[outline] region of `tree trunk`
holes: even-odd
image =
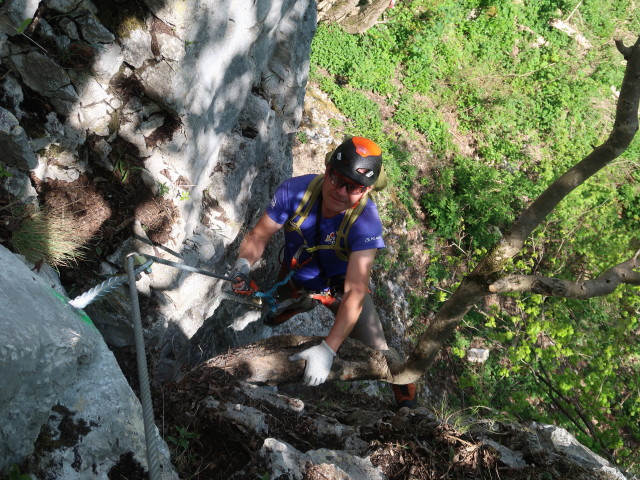
[[[245,346],[234,349],[206,361],[197,368],[214,368],[223,370],[242,380],[253,383],[274,385],[300,382],[304,369],[304,361],[290,362],[287,357],[321,342],[322,337],[309,337],[284,335],[273,337]],[[328,380],[384,380],[389,381],[391,377],[387,360],[383,354],[353,339],[347,339],[342,345],[334,362]]]

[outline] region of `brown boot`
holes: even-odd
[[[403,385],[391,384],[392,391],[393,391],[396,402],[399,407],[415,408],[417,404],[417,389],[415,383],[408,383],[410,384]]]

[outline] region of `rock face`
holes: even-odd
[[[0,183],[0,206],[17,203],[43,204],[46,196],[64,198],[67,205],[78,201],[68,197],[80,188],[97,193],[87,212],[76,212],[79,231],[92,217],[103,225],[119,220],[106,230],[131,232],[108,252],[100,270],[101,275],[122,274],[123,258],[132,248],[223,275],[233,263],[240,233],[255,222],[278,184],[291,174],[291,140],[302,116],[310,45],[317,21],[314,2],[293,0],[167,2],[147,0],[132,7],[122,2],[75,0],[6,0],[0,4],[0,62],[3,68],[0,93]],[[19,298],[11,292],[35,281],[27,269],[18,276],[4,268],[4,262],[16,262],[3,247],[2,288],[2,377],[11,379],[2,391],[0,471],[37,453],[37,467],[65,478],[104,478],[114,459],[133,452],[133,460],[146,468],[142,437],[140,407],[98,332],[112,347],[133,345],[128,300],[114,296],[110,301],[86,307],[98,328],[84,323],[46,288],[26,291]],[[234,305],[220,309],[223,281],[157,264],[141,284],[141,293],[155,308],[143,310],[147,340],[160,379],[171,380],[188,361],[193,349],[213,355],[220,350],[270,335],[254,314]],[[77,442],[50,453],[35,452],[34,442],[40,435],[54,436],[59,424],[76,424]],[[99,188],[111,177],[120,179],[122,191],[139,190],[130,207],[133,217],[119,219],[113,197]],[[148,236],[164,249],[132,239],[134,223],[145,237],[156,219],[169,215],[162,237]],[[276,273],[277,266],[274,261],[259,264],[255,278]],[[154,215],[142,217],[138,213],[150,203],[160,206]],[[42,312],[58,312],[55,325]],[[14,309],[4,307],[19,300]]]
[[[0,208],[16,203],[37,205],[58,197],[65,206],[79,202],[78,190],[85,192],[84,212],[74,211],[79,233],[117,238],[102,255],[96,281],[123,273],[124,258],[133,251],[223,275],[234,260],[241,234],[254,224],[278,184],[292,173],[291,143],[302,117],[310,46],[316,23],[316,4],[306,0],[220,0],[117,2],[103,0],[5,0],[0,3],[0,151]],[[26,265],[0,245],[0,476],[16,463],[41,479],[141,478],[148,469],[141,406],[106,344],[115,349],[134,345],[127,292],[87,306],[90,317],[70,306],[65,291],[48,265]],[[188,375],[178,386],[166,417],[187,415],[209,432],[228,424],[229,442],[238,441],[237,453],[256,448],[232,478],[264,478],[265,466],[271,478],[386,478],[366,452],[387,434],[400,447],[411,425],[420,427],[415,438],[439,437],[431,447],[418,443],[423,452],[442,444],[448,435],[435,435],[437,423],[429,412],[342,410],[342,418],[306,413],[303,403],[275,392],[226,380],[216,389],[233,395],[217,397],[207,390],[215,382]],[[157,380],[171,382],[188,366],[233,347],[269,336],[274,332],[260,322],[260,314],[221,297],[224,281],[157,263],[137,283],[142,299],[145,337]],[[548,458],[550,450],[589,465],[589,470],[623,476],[576,443],[566,432],[542,426],[525,442],[536,458]],[[392,2],[381,0],[368,2],[319,2],[323,18],[339,18],[355,32],[368,28]],[[322,335],[332,322],[325,309],[299,315],[276,332]],[[332,140],[322,117],[309,110],[304,114],[319,125],[305,133],[318,144],[320,162]],[[489,437],[484,442],[500,453],[500,461],[512,468],[527,468],[524,455]],[[260,282],[271,282],[280,267],[274,259],[257,264],[253,276]],[[176,478],[165,443],[159,441],[163,478]],[[300,425],[318,437],[298,438]],[[402,290],[390,285],[401,306]],[[120,189],[100,188],[116,179]],[[278,258],[272,246],[264,258]],[[448,444],[439,459],[450,457]],[[230,454],[226,444],[218,453]]]
[[[153,0],[147,1],[148,12],[113,6],[110,2],[58,1],[33,2],[14,0],[0,6],[12,23],[3,26],[2,63],[9,70],[2,80],[4,92],[0,110],[0,148],[9,153],[2,169],[9,174],[1,177],[8,197],[25,199],[29,175],[42,185],[69,190],[84,179],[95,185],[116,172],[122,180],[139,173],[146,198],[154,196],[173,215],[160,242],[180,256],[167,258],[223,274],[234,260],[233,249],[240,230],[253,224],[277,185],[291,174],[291,137],[301,120],[307,75],[310,43],[315,29],[315,4],[291,0],[233,2],[223,6],[213,0],[177,4]],[[164,377],[178,369],[187,356],[189,339],[214,315],[219,303],[220,281],[159,266],[153,270],[145,293],[161,306],[150,321],[152,347],[158,349]],[[117,337],[118,346],[132,341],[119,331],[126,328],[128,305],[122,304],[123,315],[89,309],[108,342]],[[231,335],[233,343],[250,341],[267,335],[266,329],[253,327]],[[106,262],[101,268],[104,275],[115,273],[119,269]],[[108,259],[122,266],[121,248]],[[275,264],[263,264],[264,273],[274,273]]]
[[[0,305],[0,364],[2,368],[3,387],[0,393],[0,471],[5,471],[11,465],[27,461],[38,478],[71,478],[106,478],[109,471],[118,465],[122,456],[130,454],[135,462],[145,467],[147,463],[141,407],[101,335],[85,313],[70,306],[64,296],[58,293],[56,283],[32,271],[6,248],[0,246]],[[166,478],[178,478],[172,472],[168,451],[165,444],[161,452]]]

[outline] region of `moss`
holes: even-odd
[[[116,110],[111,114],[108,126],[108,131],[110,136],[117,132],[119,130],[120,122],[120,110]]]
[[[53,143],[48,146],[45,152],[46,158],[51,161],[54,161],[66,153],[66,149],[57,144]]]
[[[118,4],[118,8],[113,8],[113,2],[109,0],[97,0],[93,2],[99,10],[96,15],[102,24],[119,38],[129,38],[133,30],[145,28],[145,19],[151,15],[150,11],[144,7],[142,2],[129,2]]]
[[[145,27],[144,21],[140,19],[135,16],[131,15],[123,19],[120,24],[117,30],[117,34],[119,38],[129,38],[132,32],[138,29],[144,29]]]

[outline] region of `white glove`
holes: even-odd
[[[248,282],[250,271],[250,264],[248,260],[244,258],[238,258],[235,263],[231,271],[230,277],[236,279],[243,279],[238,281],[238,283],[244,282],[246,279]],[[236,285],[234,283],[234,288]],[[244,287],[244,285],[240,288]],[[239,276],[242,275],[243,277]]]
[[[289,361],[306,360],[306,365],[303,377],[303,385],[316,386],[325,382],[329,374],[336,353],[329,347],[327,343],[323,340],[321,344],[307,349],[293,355],[289,356]]]

